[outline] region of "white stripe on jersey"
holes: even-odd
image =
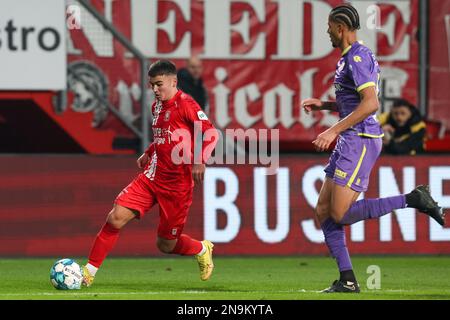
[[[157,159],[157,155],[156,151],[154,151],[151,158],[151,162],[148,169],[146,171],[145,169],[144,175],[151,180],[154,180],[156,171]]]

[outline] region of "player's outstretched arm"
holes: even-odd
[[[328,110],[333,111],[338,111],[337,106],[335,102],[326,101],[322,101],[318,99],[314,98],[309,98],[301,101],[301,105],[307,114],[312,111]]]

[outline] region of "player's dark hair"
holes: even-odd
[[[332,21],[340,23],[343,23],[348,26],[351,31],[355,30],[360,29],[360,26],[359,15],[357,11],[354,7],[349,4],[344,4],[336,7],[332,9],[329,16]]]
[[[150,77],[154,77],[162,75],[175,75],[177,74],[177,70],[175,64],[168,60],[158,60],[150,65],[148,72],[148,76]]]
[[[415,108],[415,106],[413,104],[406,100],[401,98],[398,98],[393,101],[392,109],[393,108],[399,107],[401,106],[405,106],[411,109],[411,108]]]

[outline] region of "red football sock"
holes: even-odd
[[[176,254],[185,255],[191,255],[189,256],[195,255],[201,252],[203,248],[201,241],[196,240],[192,238],[185,234],[181,234],[177,241],[177,242],[172,252],[172,253]]]
[[[119,229],[115,228],[108,223],[105,223],[99,233],[98,233],[91,250],[89,256],[88,262],[95,267],[99,268],[108,254],[114,246],[119,236]]]

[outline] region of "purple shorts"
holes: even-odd
[[[363,192],[367,190],[371,171],[382,149],[382,138],[371,138],[358,136],[357,132],[353,131],[346,131],[339,136],[336,146],[332,153],[328,164],[324,170],[327,177],[332,178],[336,184],[349,187],[358,192]]]

